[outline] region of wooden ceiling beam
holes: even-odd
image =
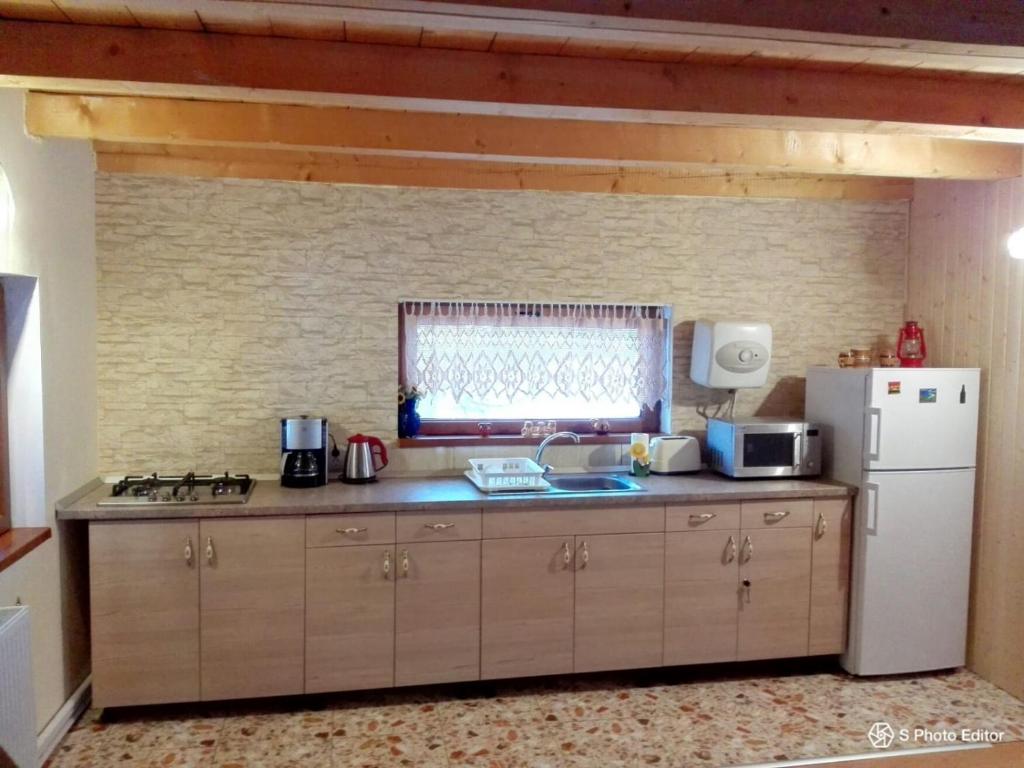
[[[26,127],[35,136],[163,145],[228,146],[269,149],[294,148],[310,150],[474,160],[516,160],[520,162],[645,167],[695,167],[854,175],[988,179],[1021,176],[1022,152],[1020,146],[919,137],[556,120],[283,105],[148,98],[29,93],[26,103]]]
[[[1003,8],[964,8],[948,3],[940,9],[918,7],[936,0],[904,0],[883,11],[873,1],[853,0],[840,4],[794,3],[790,0],[717,0],[681,3],[606,3],[571,0],[562,4],[513,1],[499,4],[435,2],[411,0],[0,0],[0,17],[165,28],[327,39],[487,50],[512,48],[517,51],[664,61],[677,61],[699,49],[695,55],[800,62],[812,68],[818,63],[837,70],[862,64],[903,69],[916,68],[1013,75],[1024,71],[1024,12],[1014,0]]]
[[[123,144],[96,141],[97,170],[106,173],[252,179],[459,189],[506,190],[531,190],[636,195],[662,195],[847,200],[908,200],[913,194],[913,181],[905,179],[827,175],[821,176],[791,174],[699,172],[601,166],[570,166],[336,154],[264,149]]]
[[[912,41],[931,41],[975,45],[1024,46],[1024,6],[1017,0],[990,0],[984,3],[959,3],[942,0],[903,0],[883,4],[873,0],[844,0],[840,2],[795,2],[791,0],[690,0],[681,3],[676,0],[480,0],[456,1],[444,3],[452,10],[467,6],[477,13],[482,6],[493,12],[559,15],[587,14],[604,18],[747,27],[768,30],[797,30],[822,34],[871,37]],[[322,5],[339,6],[358,4],[358,0],[318,0]]]
[[[0,85],[66,92],[126,94],[247,101],[319,104],[430,111],[596,120],[909,134],[1024,142],[1024,83],[952,80],[859,73],[596,59],[344,43],[327,41],[65,24],[0,21]]]

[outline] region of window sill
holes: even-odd
[[[433,436],[428,435],[409,438],[398,438],[398,444],[399,448],[424,448],[503,445],[537,445],[547,436],[533,437],[526,437],[519,435],[494,435],[487,437],[465,435],[461,436]],[[603,435],[591,434],[581,435],[581,444],[586,445],[615,444],[628,444],[630,437],[630,433],[610,433]],[[666,434],[664,433],[652,433],[651,437]]]
[[[0,535],[0,573],[8,568],[51,537],[51,529],[47,527],[30,528],[13,528]]]

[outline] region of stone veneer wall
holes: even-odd
[[[838,350],[894,333],[903,317],[908,208],[906,202],[844,202],[623,196],[534,192],[462,191],[272,182],[97,175],[99,433],[100,471],[106,473],[190,467],[275,472],[279,453],[278,417],[303,413],[327,415],[338,438],[359,431],[394,438],[397,370],[397,302],[409,298],[672,303],[676,315],[672,428],[701,428],[695,408],[702,395],[688,378],[692,321],[700,317],[770,321],[775,333],[774,359],[768,387],[740,393],[737,413],[801,414],[804,370],[809,364],[833,364]],[[452,457],[407,449],[402,468],[450,466]]]

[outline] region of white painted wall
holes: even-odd
[[[0,164],[9,182],[15,211],[9,244],[0,248],[0,273],[8,290],[10,391],[13,518],[16,525],[53,525],[55,538],[0,575],[0,603],[19,597],[31,608],[38,726],[40,731],[89,672],[85,592],[85,538],[83,530],[53,521],[55,501],[95,477],[97,467],[96,434],[96,319],[94,156],[88,143],[31,139],[24,132],[24,93],[0,88]]]

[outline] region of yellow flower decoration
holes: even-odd
[[[645,460],[648,454],[647,447],[641,442],[631,444],[630,449],[630,455],[635,459],[639,461]]]

